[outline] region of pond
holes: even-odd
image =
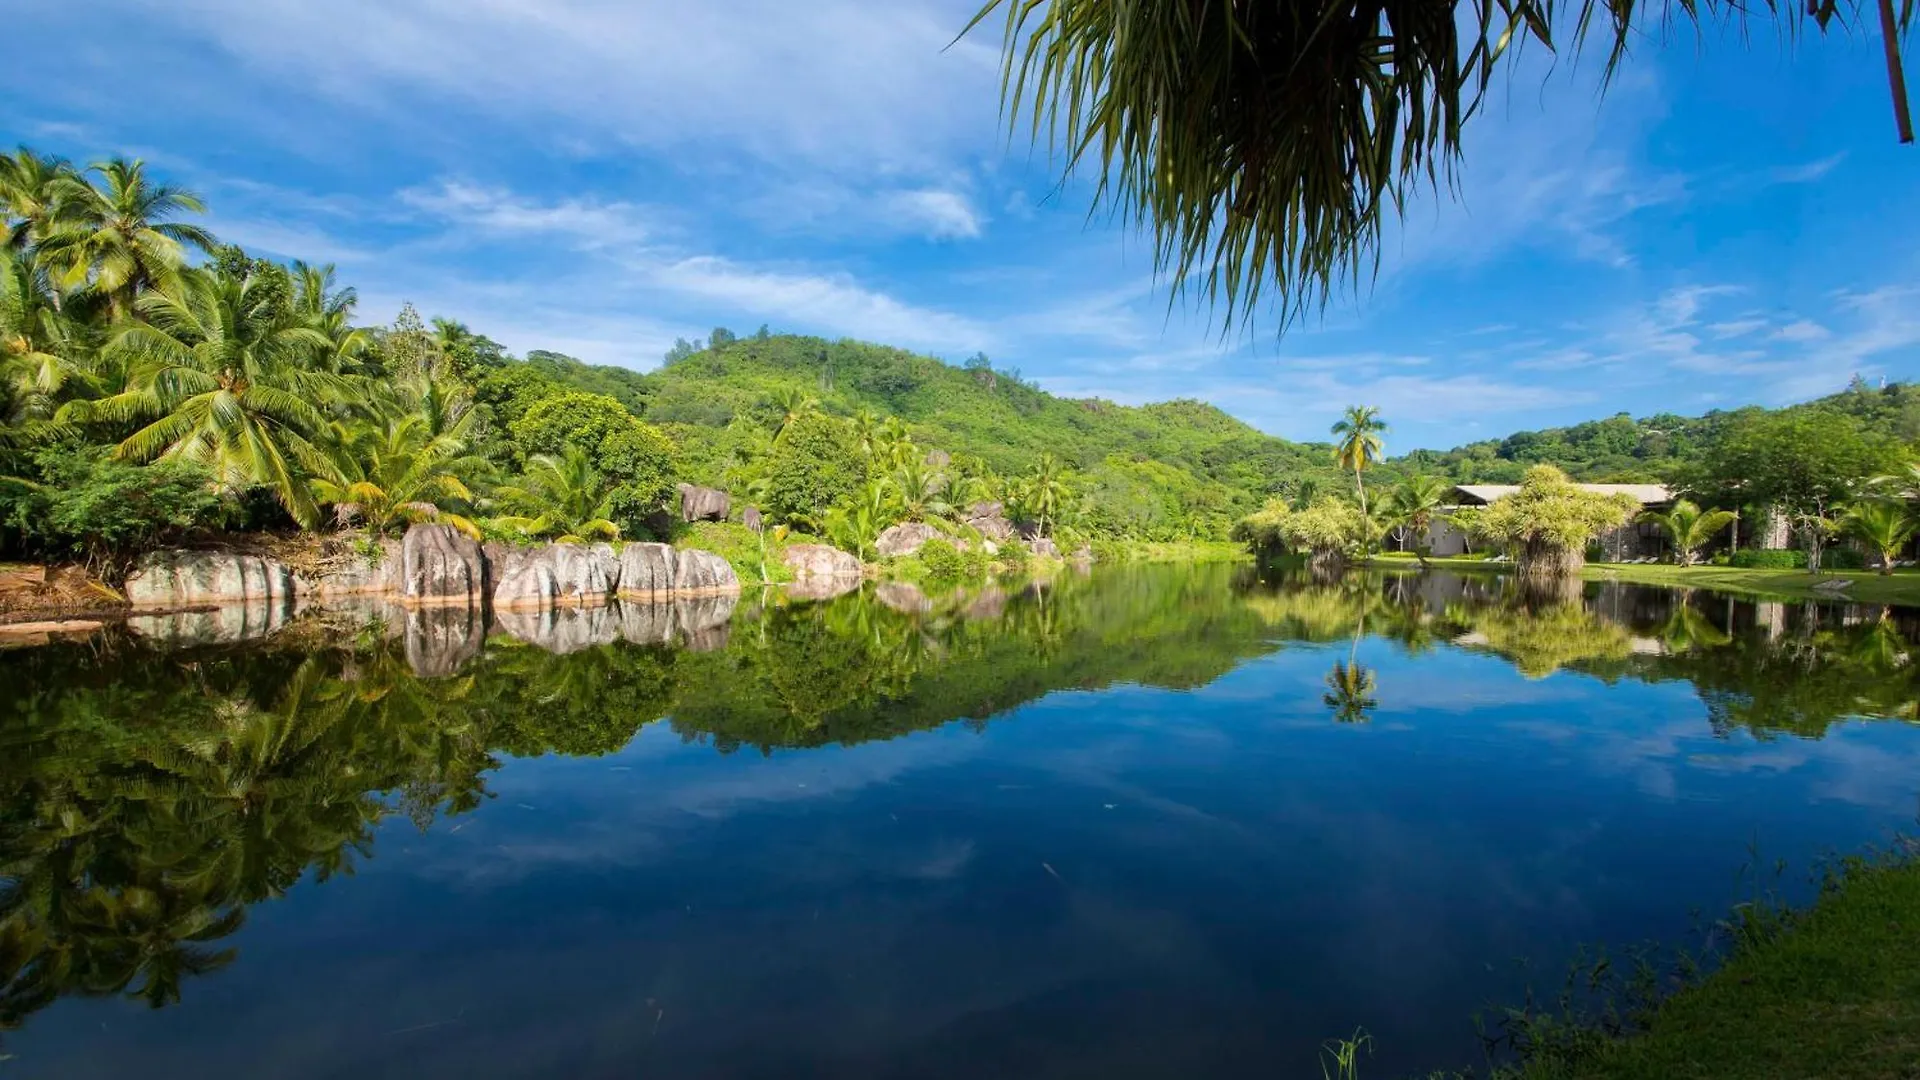
[[[1765,886],[1803,895],[1816,859],[1889,839],[1913,823],[1920,780],[1912,610],[1763,603],[1606,584],[1530,596],[1501,578],[1398,574],[1315,582],[1245,567],[1115,568],[933,601],[899,588],[812,601],[750,597],[733,611],[626,609],[452,634],[406,623],[302,618],[253,643],[186,646],[128,633],[0,653],[0,1076],[54,1080],[128,1076],[419,1077],[1315,1077],[1321,1041],[1365,1027],[1377,1042],[1365,1076],[1390,1076],[1481,1061],[1474,1011],[1558,982],[1583,943],[1700,942],[1702,920]]]

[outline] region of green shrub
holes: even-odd
[[[1727,565],[1737,568],[1752,569],[1803,569],[1807,563],[1805,553],[1795,550],[1778,550],[1744,549],[1735,552],[1728,558]]]
[[[998,550],[994,558],[1010,573],[1024,573],[1029,567],[1033,556],[1025,544],[1016,538],[1011,538],[998,544]]]
[[[928,581],[938,583],[952,583],[965,579],[969,569],[967,561],[953,544],[943,538],[934,538],[925,542],[916,554]]]
[[[82,557],[95,561],[130,557],[199,529],[225,526],[228,507],[215,489],[209,472],[189,462],[163,461],[143,467],[114,461],[106,448],[78,448],[62,445],[41,450],[35,457],[39,481],[11,480],[0,484],[0,526],[19,535],[24,546],[50,558]]]
[[[759,536],[738,522],[696,522],[688,525],[675,542],[675,546],[710,551],[728,560],[744,585],[754,585],[763,581],[784,582],[791,579],[791,574],[784,562],[785,541],[776,541],[771,535]],[[803,542],[797,537],[791,537],[791,542]]]
[[[1822,553],[1822,568],[1828,570],[1846,570],[1855,571],[1868,569],[1866,556],[1856,549],[1845,547],[1833,547]]]

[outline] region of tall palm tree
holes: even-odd
[[[169,220],[185,212],[204,212],[206,206],[194,192],[166,184],[149,182],[143,161],[114,158],[89,168],[99,183],[70,176],[60,186],[60,200],[39,247],[60,285],[68,290],[88,289],[106,296],[116,318],[133,311],[136,298],[147,289],[174,284],[183,269],[188,246],[211,252],[217,241],[201,225]]]
[[[947,517],[952,515],[953,507],[947,499],[949,484],[944,472],[927,464],[923,458],[908,457],[895,468],[890,478],[894,509],[901,520],[919,522],[931,517]]]
[[[82,337],[84,328],[59,307],[58,298],[31,257],[24,252],[0,248],[0,385],[5,385],[6,406],[0,420],[15,425],[50,416],[70,382],[91,383],[91,351]]]
[[[1658,525],[1668,536],[1673,548],[1676,563],[1683,566],[1692,565],[1699,549],[1738,519],[1737,513],[1725,510],[1702,512],[1698,505],[1689,500],[1679,499],[1666,513],[1649,510],[1640,514],[1639,521]]]
[[[315,362],[320,367],[338,374],[361,373],[362,361],[374,342],[369,330],[353,326],[352,319],[357,303],[357,292],[352,287],[336,287],[336,271],[333,265],[314,265],[296,260],[289,269],[293,288],[291,308],[296,318],[328,339],[329,347]]]
[[[521,510],[521,514],[493,519],[492,524],[534,537],[550,537],[560,542],[576,543],[592,539],[619,539],[620,529],[610,518],[612,511],[608,501],[615,485],[595,469],[589,456],[578,447],[569,445],[563,455],[535,455],[529,458],[524,475],[501,489],[502,500]]]
[[[1920,520],[1902,503],[1890,500],[1873,499],[1857,501],[1848,508],[1841,520],[1841,531],[1862,541],[1872,548],[1880,557],[1880,574],[1890,575],[1900,551],[1920,528]]]
[[[1414,538],[1414,549],[1421,564],[1426,565],[1431,549],[1427,542],[1428,532],[1434,514],[1443,506],[1453,487],[1441,477],[1423,474],[1416,474],[1401,481],[1389,495],[1390,512]]]
[[[56,211],[62,193],[68,190],[75,176],[72,166],[63,159],[40,155],[23,146],[10,155],[0,154],[0,216],[6,226],[4,236],[0,236],[0,245],[18,251],[28,249],[43,239]]]
[[[1369,513],[1362,471],[1381,460],[1384,448],[1382,436],[1389,427],[1379,419],[1379,409],[1368,406],[1348,406],[1342,419],[1333,424],[1330,432],[1336,436],[1335,459],[1340,466],[1353,471],[1362,515]]]
[[[882,419],[870,409],[862,408],[851,417],[850,421],[855,441],[863,457],[870,459],[879,451],[882,426]]]
[[[330,348],[324,334],[288,320],[276,284],[255,273],[234,275],[199,269],[184,271],[168,290],[144,293],[137,306],[145,321],[126,325],[108,347],[133,363],[126,390],[99,400],[70,402],[58,414],[61,419],[118,423],[150,421],[119,444],[117,456],[137,463],[172,457],[208,465],[230,490],[258,484],[271,488],[296,521],[311,528],[319,513],[308,482],[312,469],[325,467],[323,456],[313,440],[328,424],[320,404],[342,396],[352,384],[341,377],[311,368],[312,359]]]
[[[1749,11],[1734,0],[1690,0],[1680,5],[1522,0],[1462,4],[1454,0],[1406,0],[1358,5],[1337,0],[1048,0],[986,0],[963,34],[1003,11],[1002,99],[1011,125],[1060,150],[1066,174],[1094,172],[1096,200],[1124,220],[1153,230],[1156,267],[1170,273],[1176,292],[1194,283],[1233,320],[1255,315],[1267,288],[1276,289],[1284,317],[1307,313],[1378,265],[1382,227],[1422,190],[1449,186],[1465,140],[1464,131],[1510,48],[1531,39],[1579,57],[1590,30],[1610,45],[1609,72],[1625,57],[1628,44],[1677,12],[1698,23]],[[1912,141],[1896,38],[1912,24],[1916,4],[1878,4],[1901,141]],[[1805,16],[1823,29],[1854,9],[1834,3],[1791,4],[1768,0],[1764,8],[1789,26]]]
[[[1038,527],[1040,535],[1046,536],[1052,533],[1071,497],[1070,482],[1063,464],[1052,453],[1044,453],[1031,471],[1019,486],[1021,509]]]

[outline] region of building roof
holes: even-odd
[[[1644,506],[1671,502],[1674,497],[1672,490],[1661,484],[1597,484],[1583,483],[1576,486],[1584,490],[1602,494],[1626,493]],[[1483,504],[1517,493],[1520,489],[1519,485],[1468,484],[1456,486],[1456,491],[1467,500]]]

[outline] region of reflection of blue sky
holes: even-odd
[[[1055,695],[998,718],[982,734],[957,726],[849,748],[721,755],[656,724],[607,758],[512,761],[492,779],[493,801],[424,835],[396,820],[356,878],[303,888],[255,911],[233,970],[193,988],[185,1007],[157,1015],[73,1003],[48,1011],[21,1042],[24,1077],[270,1073],[289,1078],[423,1076],[1053,1076],[1091,1068],[1108,1077],[1241,1074],[1308,1062],[1320,1039],[1364,1023],[1379,1038],[1381,1075],[1470,1059],[1472,1010],[1520,989],[1511,959],[1531,956],[1546,983],[1575,943],[1685,937],[1691,909],[1715,910],[1738,897],[1735,875],[1757,837],[1764,856],[1797,860],[1879,839],[1911,818],[1920,761],[1915,729],[1895,724],[1838,724],[1824,741],[1715,738],[1686,684],[1606,683],[1570,672],[1529,680],[1495,657],[1445,649],[1414,657],[1373,639],[1358,650],[1379,679],[1371,724],[1336,726],[1321,701],[1325,673],[1347,648],[1284,649],[1188,694],[1134,687]]]

